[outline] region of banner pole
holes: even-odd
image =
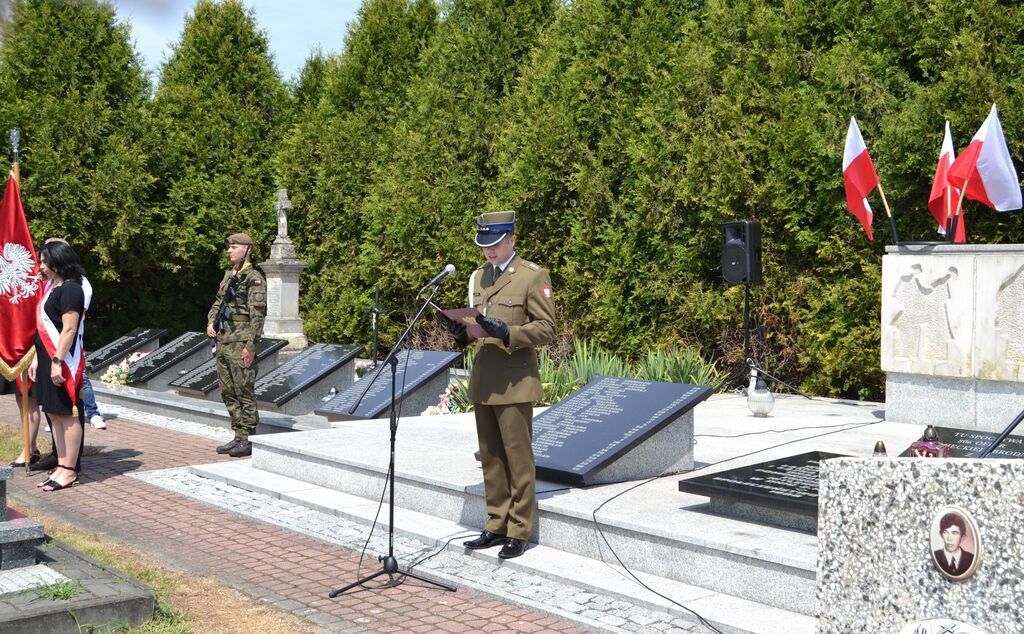
[[[895,222],[893,217],[882,187],[879,181],[878,187],[889,222],[893,238],[894,245],[899,245],[899,241]]]
[[[955,235],[957,228],[959,217],[962,212],[962,204],[967,188],[969,180],[969,175],[965,180],[959,196],[957,206],[952,218],[951,230],[947,236],[947,240],[949,243],[953,243],[955,239]]]
[[[20,409],[22,426],[22,437],[24,450],[27,456],[25,463],[25,468],[26,476],[31,475],[31,461],[33,452],[35,448],[30,446],[29,414],[28,407],[29,392],[28,381],[28,373],[26,368],[21,374],[21,405]]]

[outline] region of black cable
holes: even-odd
[[[756,432],[750,432],[734,435],[694,434],[694,438],[739,438],[748,436],[772,433],[785,433],[795,431],[818,429],[830,429],[840,427],[845,427],[851,425],[873,424],[871,423],[841,423],[843,424],[799,427],[788,429],[776,429],[764,430]],[[882,422],[880,420],[873,422]]]
[[[456,539],[462,539],[473,536],[477,534],[475,531],[467,531],[463,534],[457,534],[451,537],[441,546],[431,553],[415,561],[408,565],[407,570],[411,571],[414,568],[424,562],[436,556],[442,552]]]
[[[625,572],[641,587],[690,613],[696,617],[699,623],[717,634],[724,634],[706,620],[702,615],[652,588],[639,579],[624,563],[612,547],[597,518],[597,514],[603,507],[620,497],[651,482],[667,477],[680,475],[676,473],[666,473],[649,478],[623,490],[604,501],[592,511],[592,520],[603,542]],[[760,449],[707,464],[690,472],[694,473],[728,462],[799,442],[821,437],[848,430],[877,424],[884,421],[879,420],[871,422],[853,425],[841,430],[831,431],[807,437],[784,442],[776,445]],[[601,561],[606,563],[602,555]]]

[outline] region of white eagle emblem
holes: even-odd
[[[0,297],[5,297],[13,304],[19,303],[21,299],[28,298],[36,294],[39,288],[39,276],[32,273],[35,265],[32,253],[19,243],[5,243],[0,258]]]

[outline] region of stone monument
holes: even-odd
[[[1024,406],[1024,245],[949,245],[891,245],[883,259],[881,367],[886,373],[886,420],[988,431],[1001,431]]]
[[[299,314],[299,277],[306,264],[298,259],[293,245],[287,234],[287,211],[292,208],[286,189],[280,189],[275,207],[278,221],[277,236],[271,247],[270,259],[260,265],[266,275],[267,283],[267,313],[263,331],[265,336],[289,341],[282,354],[287,356],[307,347],[308,343],[303,330],[303,322]]]

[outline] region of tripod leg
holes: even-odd
[[[407,571],[400,574],[408,577],[430,584],[451,592],[455,592],[456,588],[437,581],[420,576],[410,571]]]
[[[387,570],[382,569],[368,576],[358,580],[342,588],[333,591],[328,594],[329,598],[335,598],[340,595],[353,588],[364,584],[384,574],[390,574]]]

